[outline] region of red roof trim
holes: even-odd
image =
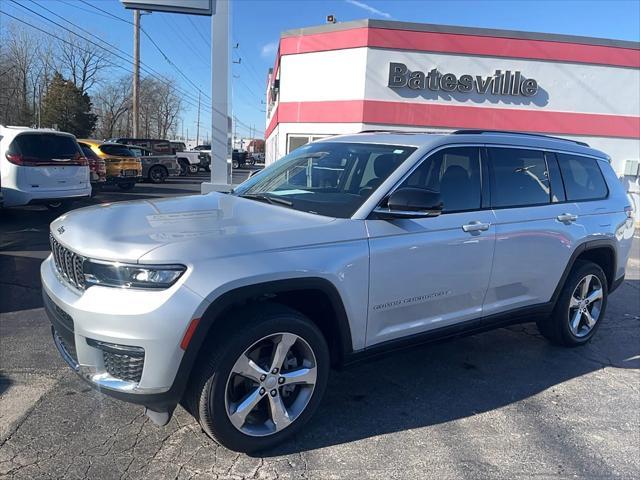
[[[636,49],[611,46],[592,45],[554,41],[496,37],[487,36],[360,27],[353,29],[281,38],[279,55],[287,55],[363,47],[372,47],[430,52],[463,54],[541,60],[571,62],[626,67],[640,68],[640,50]]]
[[[280,103],[266,132],[267,138],[279,123],[368,123],[403,126],[457,128],[475,128],[561,134],[627,138],[640,139],[640,117],[634,116],[516,109],[508,108],[484,107],[368,100],[351,100],[347,101],[303,102],[288,102]]]

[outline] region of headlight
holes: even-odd
[[[186,269],[184,265],[133,265],[105,262],[101,262],[88,260],[83,263],[83,273],[87,286],[98,285],[125,288],[153,288],[158,289],[167,288],[176,282]]]

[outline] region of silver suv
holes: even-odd
[[[622,283],[634,228],[629,202],[605,154],[582,143],[549,137],[505,132],[459,131],[447,135],[372,132],[326,139],[302,146],[230,192],[94,206],[67,213],[50,224],[52,253],[41,265],[44,301],[52,323],[53,339],[65,361],[88,383],[106,394],[142,405],[157,424],[166,423],[179,402],[197,418],[206,433],[232,450],[251,451],[266,448],[299,431],[319,406],[331,368],[402,346],[535,319],[542,334],[557,345],[578,346],[590,340],[603,320],[609,294]]]

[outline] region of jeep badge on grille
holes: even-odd
[[[62,226],[61,226],[57,228],[57,230],[59,234],[63,234],[65,232],[65,228]]]

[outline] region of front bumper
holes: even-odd
[[[117,176],[108,176],[107,175],[105,185],[111,185],[125,183],[141,183],[144,179],[143,175],[137,176],[125,176],[119,175]]]
[[[180,400],[170,392],[184,353],[179,345],[191,320],[203,307],[204,300],[183,285],[183,279],[169,289],[154,291],[121,289],[94,286],[82,292],[78,291],[58,275],[50,255],[41,265],[44,305],[51,322],[54,341],[61,355],[69,366],[94,388],[119,399],[144,405],[159,410],[173,406]],[[110,345],[127,350],[143,352],[144,361],[139,379],[126,374],[119,378],[113,374],[111,354],[105,351],[104,345]],[[115,372],[127,372],[126,367]]]

